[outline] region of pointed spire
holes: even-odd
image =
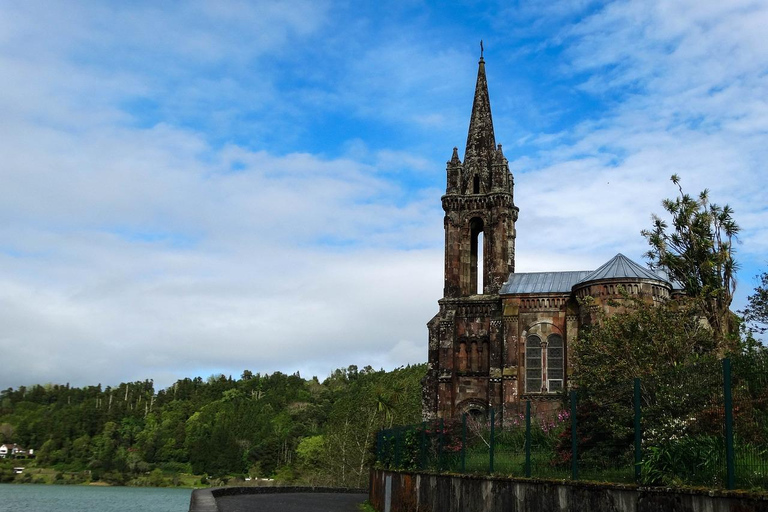
[[[454,146],[451,159],[448,164],[455,165],[461,165],[461,161],[459,160],[458,153],[458,148]]]
[[[498,143],[497,148],[496,155],[499,162],[503,163],[505,159],[502,149],[502,145]]]
[[[473,105],[464,159],[465,164],[474,167],[486,167],[490,165],[496,148],[485,69],[485,63],[482,54],[483,50],[481,45],[481,55],[480,59]]]

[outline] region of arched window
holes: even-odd
[[[546,338],[546,343],[542,343],[541,338],[534,333],[526,337],[526,344],[525,393],[539,393],[544,392],[555,393],[563,391],[564,387],[564,344],[562,336],[558,334],[551,334]]]
[[[525,384],[527,392],[537,393],[542,391],[542,354],[541,339],[536,335],[531,335],[526,338],[526,379]]]
[[[547,340],[546,374],[547,378],[547,388],[549,392],[558,392],[563,390],[564,370],[564,350],[562,337],[557,334],[551,334]]]
[[[476,244],[477,248],[477,257],[476,255],[477,265],[476,280],[475,285],[477,290],[477,294],[481,295],[484,294],[484,234],[482,231],[477,234]]]
[[[472,407],[467,412],[468,416],[472,417],[475,421],[480,421],[484,420],[486,415],[484,411],[477,407]]]
[[[469,280],[470,294],[483,294],[483,278],[484,274],[483,261],[483,245],[484,241],[483,237],[484,225],[483,220],[479,218],[473,218],[470,222],[470,238],[471,242],[470,253],[470,273]]]
[[[480,179],[478,175],[475,175],[473,179],[473,194],[479,194],[480,192]]]

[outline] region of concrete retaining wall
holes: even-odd
[[[246,487],[225,487],[198,489],[193,490],[191,495],[189,512],[218,512],[218,508],[216,504],[216,498],[226,496],[256,494],[295,493],[362,493],[367,492],[363,489],[355,489],[320,487],[300,487],[296,486],[292,487],[270,486],[250,486]]]
[[[612,512],[768,512],[768,496],[736,491],[679,490],[578,482],[483,477],[459,475],[442,475],[372,470],[369,502],[380,512]]]

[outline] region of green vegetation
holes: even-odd
[[[722,431],[722,414],[711,414],[722,407],[722,389],[721,364],[717,355],[715,335],[701,320],[697,303],[690,299],[681,299],[662,305],[654,305],[626,295],[622,302],[623,311],[603,318],[590,329],[585,329],[574,352],[574,378],[579,390],[580,411],[577,420],[585,433],[580,451],[587,459],[632,461],[634,436],[633,379],[640,378],[644,439],[646,446],[657,447],[683,437]]]
[[[223,375],[179,380],[169,388],[155,392],[152,381],[123,383],[116,387],[53,385],[12,388],[0,392],[0,440],[35,449],[36,458],[29,461],[1,461],[0,480],[48,483],[73,483],[100,482],[116,485],[147,485],[151,486],[224,484],[247,478],[272,478],[284,482],[334,486],[361,487],[367,485],[369,458],[377,429],[394,424],[418,421],[421,411],[421,381],[426,365],[417,365],[386,372],[352,366],[335,372],[323,382],[280,373],[261,375],[245,371],[238,380]],[[22,475],[12,475],[13,464],[28,467]]]
[[[748,297],[748,305],[741,313],[751,329],[756,332],[761,333],[765,333],[768,328],[768,272],[764,272],[755,278],[760,279],[760,284],[755,288],[754,293]]]
[[[365,501],[359,505],[359,509],[363,512],[377,512],[370,503],[371,502]]]
[[[594,387],[576,389],[576,452],[572,438],[573,418],[563,395],[562,409],[541,408],[530,415],[530,433],[526,434],[526,415],[508,415],[491,429],[486,418],[466,416],[466,426],[460,421],[435,421],[383,430],[377,440],[377,464],[384,468],[460,473],[493,474],[561,480],[573,478],[586,481],[629,483],[654,486],[684,486],[743,489],[762,492],[768,491],[768,349],[746,341],[739,351],[730,355],[733,428],[733,485],[727,479],[727,437],[725,432],[724,363],[708,354],[682,357],[682,353],[671,353],[667,361],[629,351],[626,326],[636,325],[638,318],[647,319],[646,328],[654,324],[643,315],[651,314],[656,319],[675,314],[680,329],[685,329],[687,314],[684,309],[657,312],[641,307],[641,313],[630,309],[606,328],[625,327],[611,337],[609,345],[591,345],[593,357],[604,357],[618,367],[614,371],[601,363],[603,371],[587,375]],[[633,380],[621,376],[626,364],[640,375],[640,473],[636,479]],[[679,338],[671,329],[668,350],[681,349],[695,337]],[[597,327],[591,331],[591,342],[595,343],[603,334]],[[573,469],[573,453],[577,453],[577,474]],[[530,458],[526,454],[526,436],[530,441]],[[649,351],[658,348],[649,340]]]
[[[659,217],[653,214],[653,229],[641,231],[651,247],[646,255],[649,259],[652,267],[667,271],[671,277],[682,285],[688,297],[696,301],[702,316],[707,319],[717,339],[721,342],[728,341],[736,331],[738,323],[730,308],[736,284],[734,273],[738,266],[734,258],[735,250],[733,244],[740,229],[732,217],[733,211],[728,205],[722,207],[709,201],[708,190],[703,190],[696,199],[685,193],[680,185],[680,178],[674,174],[670,180],[678,187],[679,195],[676,199],[666,199],[661,203],[672,218],[672,227]]]

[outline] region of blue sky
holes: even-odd
[[[463,2],[218,1],[214,2],[0,2],[0,322],[0,351],[19,363],[3,367],[0,388],[39,382],[108,383],[153,378],[159,387],[185,376],[279,371],[324,377],[335,368],[354,364],[388,368],[426,360],[426,326],[442,294],[443,238],[440,200],[452,147],[464,150],[480,43],[483,38],[497,142],[502,143],[515,178],[518,208],[517,271],[592,270],[620,251],[640,263],[647,246],[640,233],[676,190],[668,178],[675,172],[691,194],[709,187],[714,202],[731,204],[743,229],[737,254],[741,265],[735,308],[742,307],[767,259],[765,164],[768,159],[768,51],[763,32],[768,23],[768,5],[763,1]]]

